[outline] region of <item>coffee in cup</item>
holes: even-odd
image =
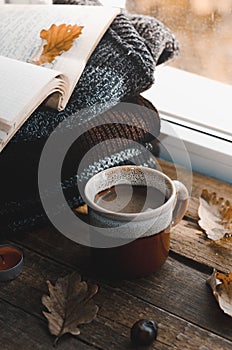
[[[120,166],[105,170],[93,176],[85,186],[85,198],[89,208],[89,218],[92,229],[91,238],[93,242],[92,255],[96,270],[102,274],[112,277],[127,277],[132,278],[146,276],[158,270],[164,263],[168,256],[170,244],[170,229],[181,220],[187,209],[189,195],[185,186],[179,181],[173,181],[160,171],[140,166]]]

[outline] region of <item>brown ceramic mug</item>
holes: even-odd
[[[158,270],[164,263],[168,256],[170,244],[170,229],[178,223],[183,217],[187,208],[189,195],[187,189],[181,182],[172,180],[160,171],[140,166],[120,166],[102,171],[91,178],[86,185],[85,190],[85,198],[89,208],[89,217],[92,228],[91,236],[93,241],[98,235],[101,239],[96,240],[96,245],[93,243],[92,253],[93,263],[96,271],[114,278],[122,277],[133,278],[146,276]],[[99,193],[120,184],[129,184],[132,186],[145,186],[156,189],[164,194],[165,200],[159,207],[135,213],[117,212],[101,207],[96,201],[96,197]]]

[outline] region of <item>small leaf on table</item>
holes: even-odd
[[[77,213],[87,215],[88,213],[88,209],[87,205],[84,205],[77,207],[75,210]]]
[[[207,281],[208,283],[211,287],[214,295],[217,300],[220,307],[225,313],[232,317],[232,272],[231,272],[227,275],[218,272],[214,269],[213,273]]]
[[[198,214],[200,218],[199,223],[200,227],[207,233],[207,237],[215,241],[219,240],[226,235],[231,236],[232,234],[232,206],[230,202],[222,197],[218,198],[216,192],[209,193],[207,189],[203,189],[200,199],[200,203],[198,211]]]
[[[50,296],[44,295],[42,298],[42,302],[49,312],[42,312],[48,320],[50,333],[56,336],[54,344],[55,346],[57,342],[64,334],[69,333],[73,335],[79,335],[80,333],[79,325],[89,323],[93,321],[97,314],[99,309],[92,299],[98,291],[98,287],[95,285],[89,285],[85,282],[81,280],[81,276],[75,272],[62,278],[59,278],[54,287],[48,280],[47,282]]]

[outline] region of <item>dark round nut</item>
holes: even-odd
[[[145,346],[151,345],[157,337],[157,325],[154,321],[150,320],[141,319],[134,324],[131,329],[131,340],[134,345]]]

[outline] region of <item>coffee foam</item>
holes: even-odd
[[[166,178],[162,177],[162,173],[159,174],[157,171],[154,176],[154,172],[146,172],[146,175],[143,169],[138,167],[134,168],[130,166],[128,167],[123,167],[113,168],[98,174],[88,182],[92,185],[88,189],[88,195],[90,200],[94,201],[96,194],[109,188],[122,184],[127,184],[141,186],[150,186],[156,188],[162,192],[165,196],[165,197],[169,198],[172,192],[172,188],[169,181]]]

